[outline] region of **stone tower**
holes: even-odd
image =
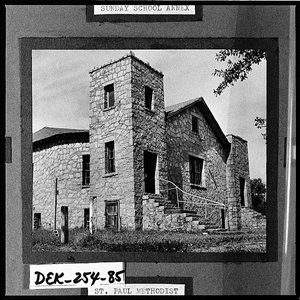
[[[228,202],[228,226],[230,230],[241,229],[242,225],[241,220],[241,207],[251,207],[251,193],[250,178],[249,169],[248,148],[247,141],[238,136],[237,136],[231,134],[227,136],[228,140],[231,144],[231,148],[229,156],[227,160],[226,167],[227,200]]]
[[[145,193],[158,194],[161,184],[159,178],[166,178],[165,159],[166,148],[165,139],[164,94],[163,89],[163,74],[142,61],[131,52],[130,54],[91,71],[90,96],[90,150],[91,196],[90,201],[91,209],[91,221],[96,228],[139,229],[142,222],[142,197]]]

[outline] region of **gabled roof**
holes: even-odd
[[[79,129],[60,128],[47,127],[43,127],[43,128],[33,134],[33,142],[37,142],[37,141],[52,137],[58,135],[70,133],[80,133],[89,132],[89,130]]]
[[[213,115],[209,108],[202,97],[198,97],[200,98],[197,98],[186,101],[166,107],[165,109],[166,115],[167,118],[171,118],[181,112],[195,105],[199,108],[208,123],[216,135],[216,136],[220,142],[223,147],[223,148],[228,149],[230,148],[230,144],[228,140]]]
[[[203,100],[204,102],[203,98],[201,97],[199,98],[197,98],[182,102],[169,106],[166,107],[165,110],[167,114],[168,117],[170,117],[174,115],[179,113],[184,110],[195,104],[196,102],[201,101]]]

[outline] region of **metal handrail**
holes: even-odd
[[[181,202],[178,198],[178,190],[182,192],[182,193],[190,196],[196,198],[206,201],[211,203],[211,205],[216,205],[220,206],[225,207],[225,204],[211,200],[206,198],[189,193],[183,190],[176,185],[176,184],[171,181],[161,178],[159,179],[166,182],[167,182],[171,184],[175,187],[177,196],[177,204],[179,207],[178,202],[195,203],[193,202],[189,202],[182,200]],[[174,189],[173,187],[172,189]],[[208,204],[207,202],[206,204]]]

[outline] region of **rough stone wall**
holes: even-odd
[[[266,231],[266,216],[262,215],[261,213],[257,212],[252,209],[248,207],[242,207],[241,210],[241,221],[242,227],[243,229],[258,230],[262,230]]]
[[[58,179],[57,184],[58,195],[57,196],[57,213],[56,222],[57,228],[60,228],[61,216],[61,206],[68,206],[69,228],[80,227],[84,225],[84,209],[89,207],[89,187],[82,187],[82,154],[89,154],[89,143],[72,143],[59,145],[44,149],[33,153],[33,217],[35,213],[41,213],[41,220],[43,228],[54,228],[54,212],[55,190],[55,180]]]
[[[90,86],[90,141],[91,163],[91,195],[97,197],[95,202],[97,206],[97,215],[94,215],[94,220],[98,223],[94,224],[97,228],[105,228],[105,202],[113,200],[119,201],[121,222],[121,226],[131,230],[135,228],[134,220],[135,216],[134,204],[133,149],[133,140],[132,133],[133,129],[132,120],[131,81],[132,81],[131,66],[131,56],[128,56],[103,66],[90,72],[91,79]],[[105,142],[114,141],[115,155],[115,173],[105,174]],[[114,91],[115,105],[110,108],[104,109],[104,86],[114,83]]]
[[[164,184],[159,178],[167,179],[166,162],[165,124],[164,92],[163,87],[163,75],[138,59],[132,57],[132,95],[133,121],[133,136],[134,150],[133,154],[134,168],[134,173],[135,209],[135,218],[136,228],[140,229],[142,225],[142,219],[143,215],[142,208],[142,197],[145,192],[144,167],[144,150],[157,154],[157,160],[155,178],[155,194],[159,194]],[[152,99],[152,110],[147,109],[145,105],[145,85],[153,90]]]
[[[244,199],[245,203],[244,207],[251,207],[251,196],[250,177],[249,170],[248,147],[247,142],[241,138],[233,135],[226,136],[231,144],[231,149],[227,161],[226,170],[226,174],[228,205],[228,213],[229,229],[242,229],[241,210],[241,202],[240,181],[240,177],[245,178]]]
[[[194,106],[167,119],[166,126],[168,166],[169,174],[168,179],[185,191],[208,199],[226,204],[226,175],[225,154],[223,148],[198,107]],[[201,158],[204,160],[203,174],[202,179],[202,185],[197,187],[190,184],[189,155]],[[214,220],[210,220],[217,223],[219,223],[220,211],[213,206],[208,206],[207,216],[211,213]],[[199,121],[199,133],[192,132],[192,114],[198,117]],[[185,204],[183,208],[190,209],[195,209],[198,205]],[[199,215],[205,210],[203,205],[202,208],[196,210]],[[188,200],[197,201],[194,198]]]

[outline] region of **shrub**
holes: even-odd
[[[53,231],[45,229],[39,228],[41,229],[34,230],[32,233],[32,242],[33,250],[37,250],[48,251],[54,250],[56,247],[60,246],[60,241],[59,237],[55,236],[53,232]]]

